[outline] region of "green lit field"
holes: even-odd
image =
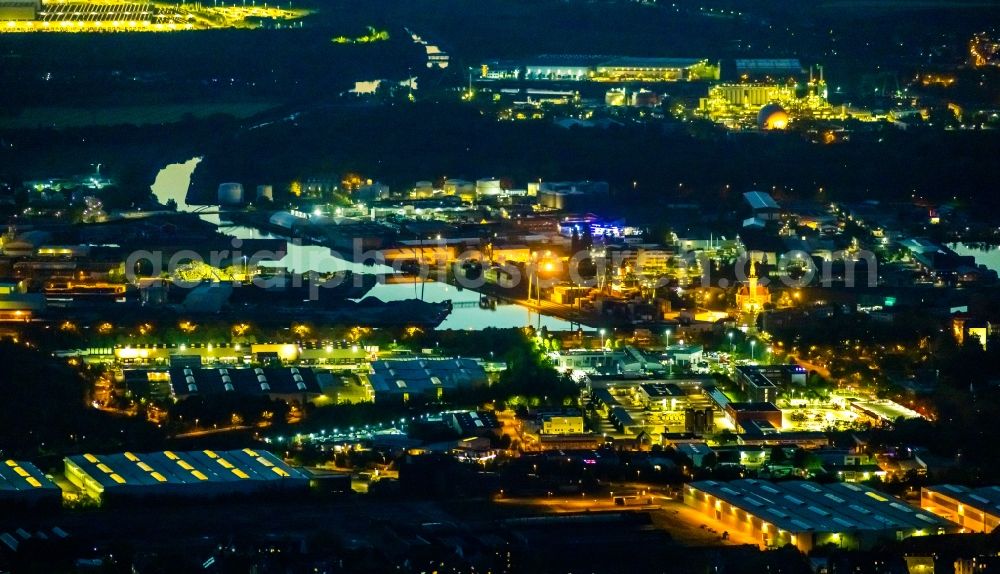
[[[26,108],[15,116],[7,117],[0,116],[0,129],[69,128],[91,126],[133,125],[137,126],[174,123],[187,119],[204,118],[216,115],[226,115],[237,118],[251,117],[273,107],[272,103],[192,103],[190,104],[165,104],[88,108],[66,107],[42,107]]]

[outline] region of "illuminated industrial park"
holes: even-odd
[[[1000,109],[1000,18],[988,3],[950,1],[831,3],[730,0],[704,3],[558,0],[324,0],[212,2],[0,0],[0,485],[0,572],[236,573],[463,572],[818,574],[976,574],[1000,569],[1000,288],[1000,194],[995,193]]]

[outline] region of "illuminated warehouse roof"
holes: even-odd
[[[780,208],[771,195],[765,192],[755,191],[751,191],[743,194],[745,201],[750,205],[753,210],[776,210]]]
[[[893,497],[854,483],[837,483],[824,485],[803,481],[770,482],[746,479],[727,482],[703,481],[691,483],[689,488],[703,492],[770,523],[781,529],[791,533],[900,530],[936,530],[940,527],[950,526],[947,522],[928,512],[921,511]]]
[[[308,485],[308,475],[287,465],[279,458],[267,451],[245,449],[229,451],[198,451],[176,452],[171,451],[137,454],[129,452],[106,455],[87,454],[71,456],[64,459],[66,475],[69,480],[95,499],[103,495],[172,496],[199,496],[256,492],[261,490],[304,487]]]
[[[975,488],[947,484],[937,486],[921,487],[921,507],[926,510],[955,522],[969,532],[992,532],[1000,526],[1000,487],[990,486]]]
[[[55,484],[48,478],[34,465],[30,463],[11,460],[0,461],[0,501],[23,499],[40,496],[52,495],[61,496],[61,492]]]
[[[372,363],[372,373],[368,376],[377,400],[388,396],[410,394],[431,393],[441,390],[450,390],[487,384],[487,376],[482,366],[476,360],[460,358],[456,359],[421,359],[376,361]]]
[[[245,394],[292,395],[301,394],[317,394],[322,393],[314,372],[311,368],[204,368],[176,367],[169,370],[170,385],[174,395],[180,397],[197,394],[216,394],[230,392]]]

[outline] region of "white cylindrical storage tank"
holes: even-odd
[[[273,189],[272,185],[258,185],[256,189],[256,200],[273,200]]]
[[[501,183],[499,179],[491,178],[484,178],[476,181],[476,193],[478,196],[489,195],[497,195],[501,193]]]
[[[414,184],[414,193],[418,195],[431,195],[433,192],[433,183],[430,181],[419,181]]]
[[[243,186],[239,183],[223,183],[219,185],[218,192],[218,201],[220,205],[237,205],[243,203]]]

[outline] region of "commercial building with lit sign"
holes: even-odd
[[[691,483],[684,487],[684,503],[710,518],[722,522],[725,528],[745,533],[755,539],[761,547],[780,547],[791,543],[804,553],[826,544],[848,549],[870,549],[885,541],[894,541],[913,536],[954,532],[958,527],[932,514],[913,507],[898,499],[858,484],[838,483],[824,485],[803,481],[770,482],[750,479],[727,482],[703,481]]]

